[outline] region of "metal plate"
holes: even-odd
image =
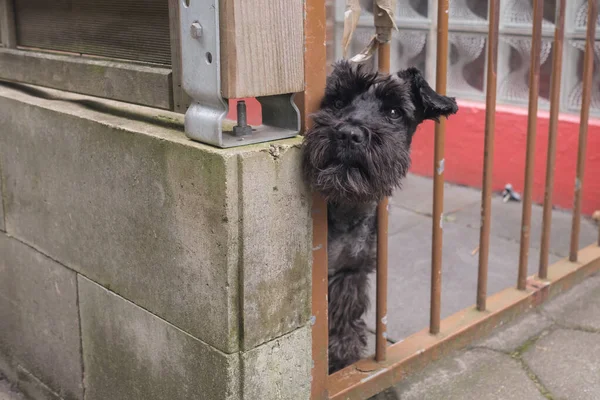
[[[182,63],[182,87],[193,100],[185,115],[185,131],[187,136],[194,140],[224,148],[275,140],[296,136],[300,130],[300,113],[293,101],[293,94],[283,94],[256,98],[262,105],[263,125],[254,128],[251,135],[239,137],[230,132],[222,132],[223,122],[228,111],[228,102],[222,98],[221,91],[219,20],[219,1],[180,0],[181,45]]]

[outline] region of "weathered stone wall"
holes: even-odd
[[[310,199],[300,181],[298,139],[226,150],[215,149],[188,140],[181,131],[181,115],[49,90],[24,90],[0,85],[0,370],[35,399],[173,399],[309,399],[311,359],[310,340],[310,264],[311,244]]]

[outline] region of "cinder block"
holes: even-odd
[[[130,302],[83,277],[79,276],[79,290],[81,313],[86,392],[86,400],[126,399],[131,400],[184,400],[195,399],[220,400],[239,399],[239,354],[227,355],[192,337],[179,329]]]
[[[19,384],[29,382],[33,375],[45,385],[64,399],[83,399],[82,366],[79,321],[78,313],[76,273],[67,269],[31,248],[0,232],[0,352],[6,360],[0,365],[13,370],[6,372],[8,376],[16,377]]]
[[[0,158],[4,187],[6,226],[8,232],[64,264],[223,351],[234,352],[238,349],[237,278],[238,249],[237,160],[236,151],[221,151],[187,140],[182,132],[133,119],[150,119],[155,111],[116,103],[115,109],[122,114],[131,113],[129,119],[95,111],[82,105],[34,97],[0,86]]]
[[[309,327],[305,326],[289,334],[273,340],[247,352],[242,355],[244,378],[243,385],[244,399],[277,400],[309,400],[312,362],[311,349],[311,331]]]
[[[242,222],[242,243],[240,262],[242,266],[243,340],[243,348],[247,350],[306,324],[310,317],[311,303],[311,271],[312,221],[310,217],[310,197],[302,183],[300,164],[300,149],[295,146],[272,146],[268,151],[248,151],[240,155],[239,161],[240,175],[240,210]]]

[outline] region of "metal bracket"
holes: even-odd
[[[219,21],[219,0],[180,0],[180,21],[182,68],[182,87],[193,100],[185,115],[185,133],[191,139],[223,148],[232,147],[287,138],[295,136],[300,132],[300,113],[293,101],[294,93],[257,97],[262,107],[263,124],[252,128],[250,135],[236,136],[232,130],[223,130],[223,123],[229,109],[227,100],[221,96],[221,75]]]

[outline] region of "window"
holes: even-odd
[[[145,0],[141,2],[133,0],[0,0],[0,79],[28,83],[95,96],[109,98],[169,110],[184,111],[186,104],[179,82],[178,67],[178,0]]]
[[[450,95],[465,99],[485,101],[485,76],[487,52],[488,6],[487,1],[475,0],[450,0],[448,91]],[[533,0],[502,0],[501,7],[498,66],[498,101],[505,104],[526,105],[528,101],[528,87],[533,11]],[[395,32],[392,47],[392,69],[399,69],[415,65],[424,72],[430,82],[435,82],[436,30],[437,0],[398,0],[397,21],[399,31]],[[578,112],[580,107],[587,10],[587,0],[568,0],[566,13],[561,96],[561,112]],[[557,1],[545,0],[543,17],[539,107],[548,109],[549,105],[553,50],[554,24],[557,12]],[[363,11],[349,51],[354,54],[362,50],[373,35],[372,15],[367,11]],[[591,113],[600,116],[600,29],[597,34]],[[335,0],[335,59],[341,58],[341,40],[343,29],[344,0]]]

